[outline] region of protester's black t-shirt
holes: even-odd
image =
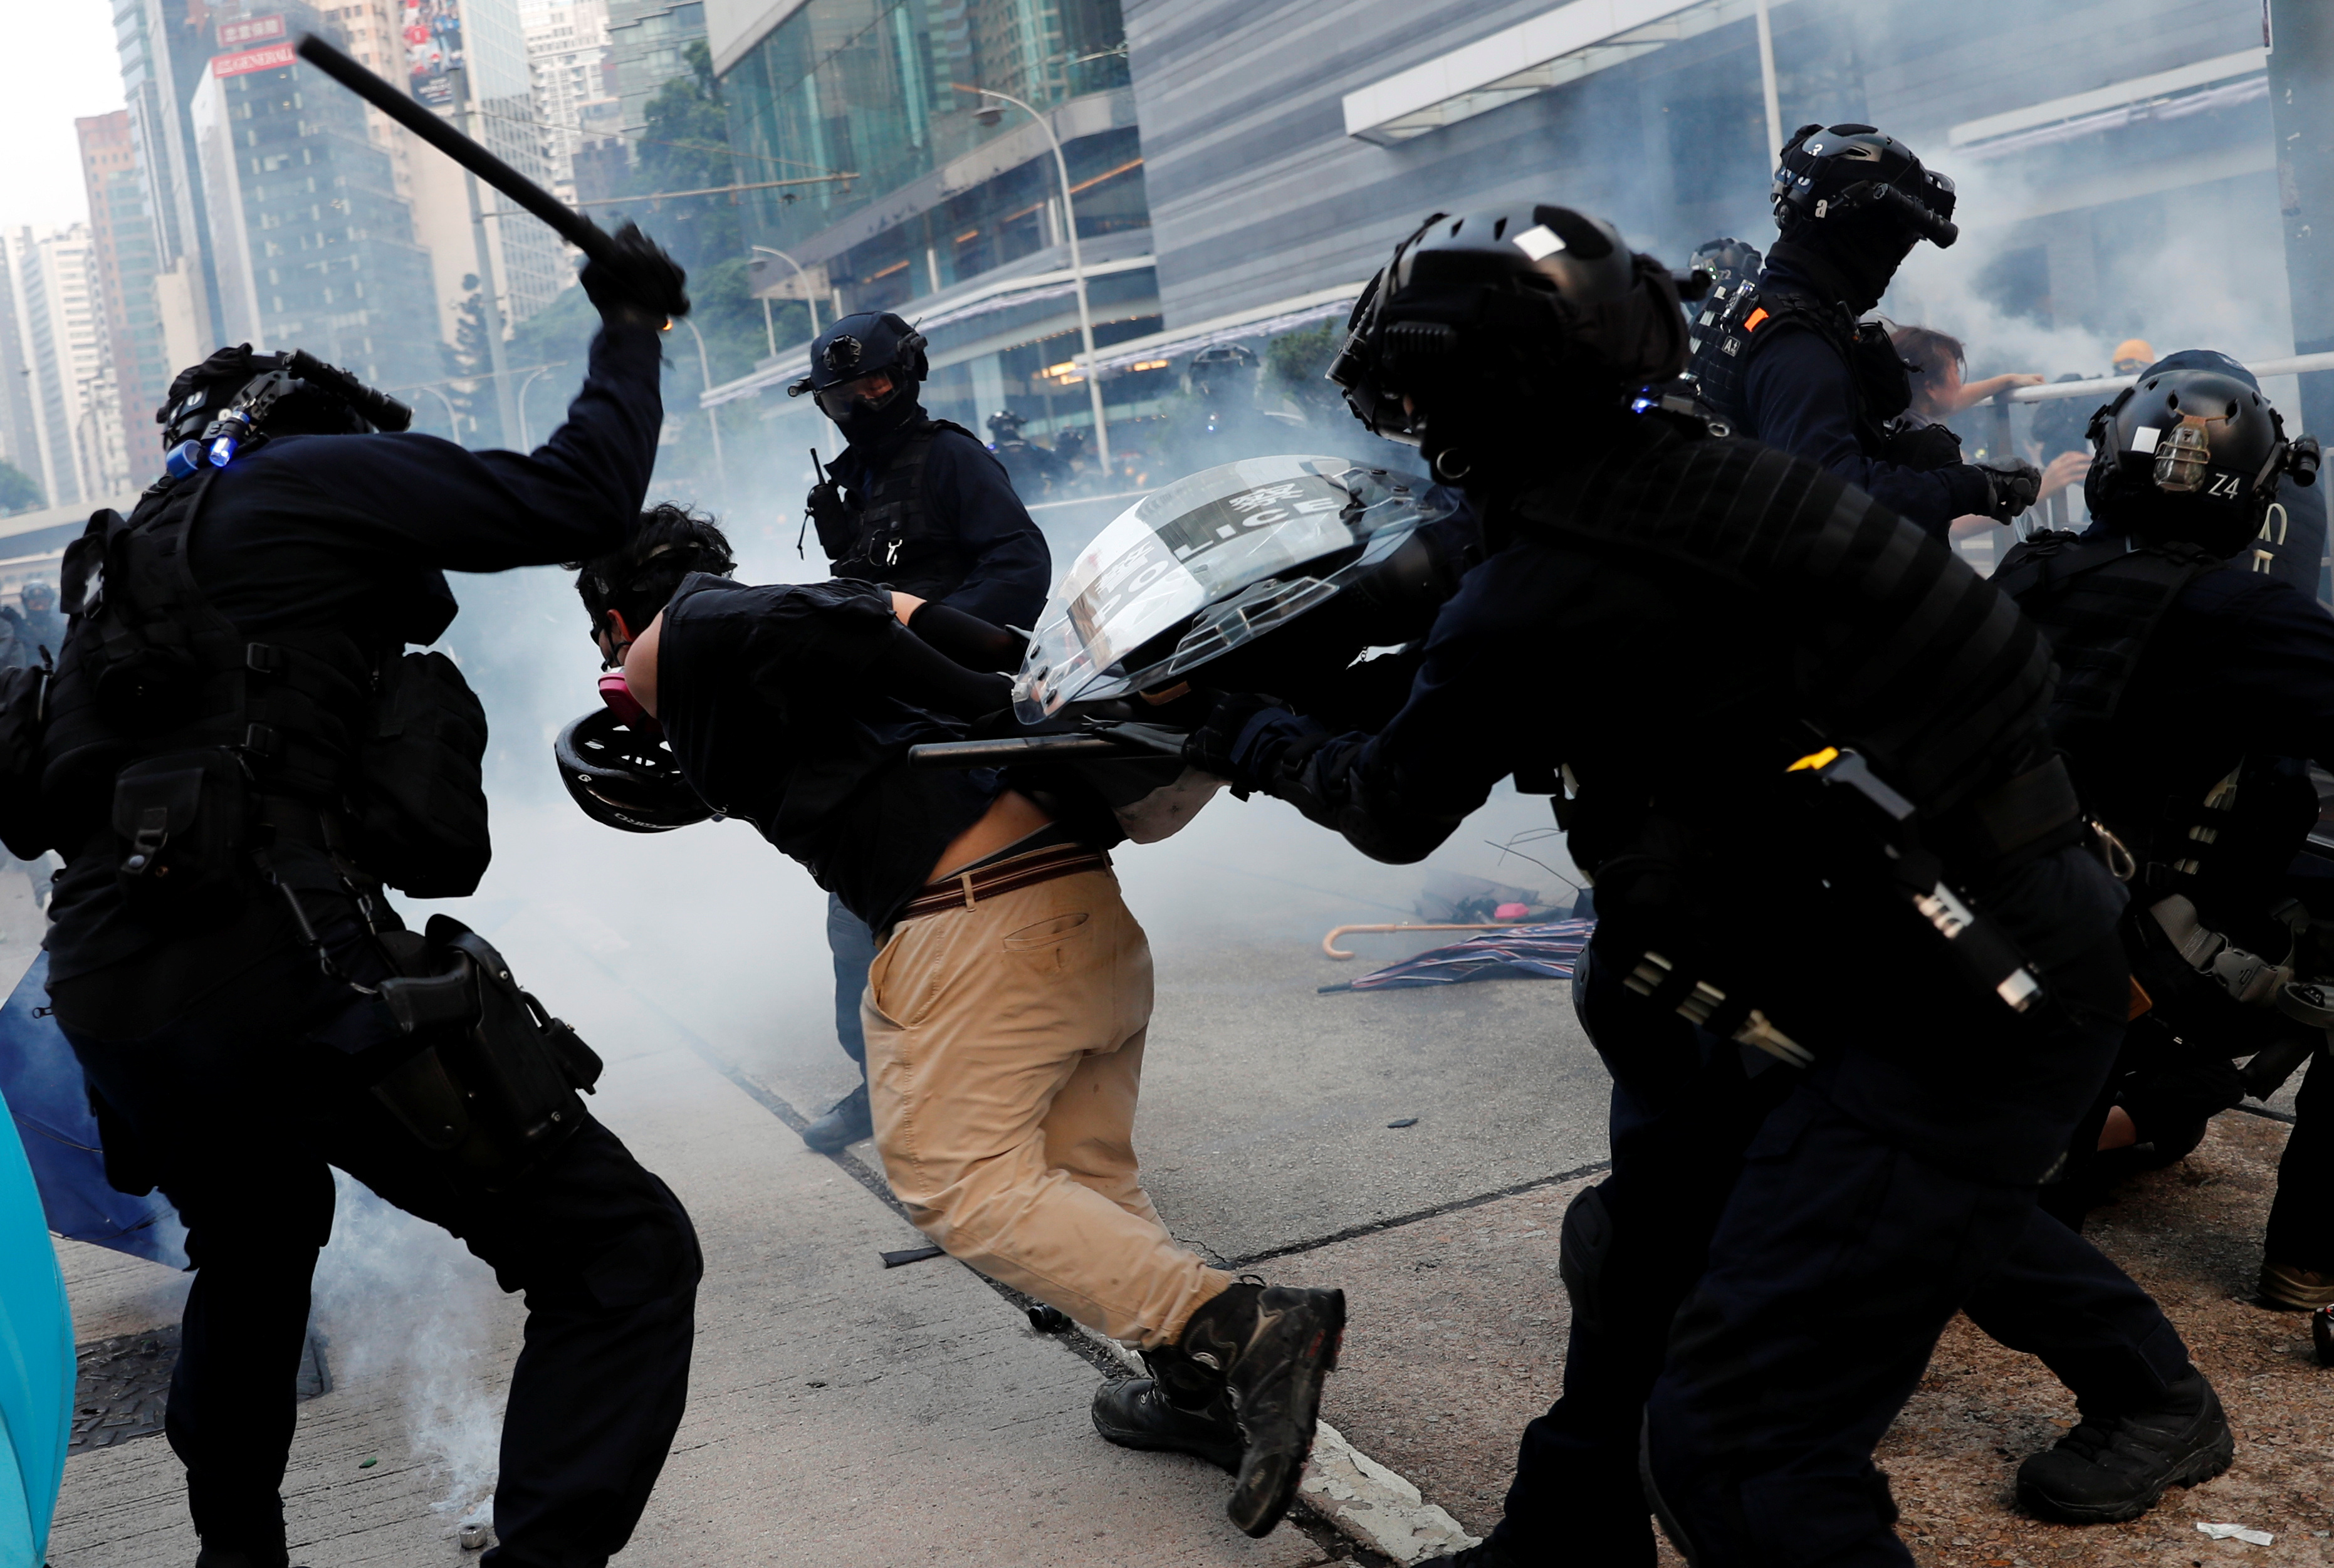
[[[928,878],[947,845],[985,813],[1002,788],[993,770],[911,769],[904,755],[911,745],[962,738],[964,725],[916,703],[968,707],[950,688],[984,682],[991,704],[1002,707],[1008,682],[956,669],[896,621],[884,589],[855,581],[748,586],[701,574],[687,579],[664,612],[659,655],[659,718],[684,774],[709,804],[753,824],[871,928],[881,931]]]
[[[487,572],[593,557],[616,548],[633,532],[649,482],[661,419],[660,337],[646,327],[604,329],[593,341],[588,372],[562,427],[534,452],[470,451],[423,433],[283,437],[247,452],[213,478],[189,543],[192,573],[214,604],[246,635],[264,636],[308,628],[343,627],[366,639],[428,643],[442,633],[457,611],[443,571]],[[67,846],[67,868],[56,880],[47,941],[52,987],[85,976],[73,1011],[96,1032],[115,1034],[149,1024],[299,935],[287,909],[275,894],[252,897],[234,918],[193,931],[130,919],[123,909],[114,873],[120,854],[109,826],[85,844]],[[143,994],[140,1007],[100,1028],[88,996]]]

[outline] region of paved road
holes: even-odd
[[[1195,1464],[1111,1449],[1085,1423],[1098,1354],[1031,1332],[1014,1305],[946,1260],[884,1272],[874,1254],[921,1239],[846,1168],[808,1154],[779,1115],[817,1110],[850,1082],[832,1040],[821,896],[802,873],[735,823],[643,839],[605,833],[562,809],[500,820],[501,856],[479,898],[449,907],[501,943],[522,976],[611,1060],[596,1109],[674,1183],[698,1219],[710,1261],[689,1423],[628,1563],[1308,1564],[1380,1560],[1313,1517],[1250,1544],[1222,1523],[1223,1477]],[[1354,1336],[1327,1410],[1358,1448],[1415,1472],[1427,1505],[1488,1528],[1516,1427],[1548,1397],[1562,1322],[1551,1218],[1573,1187],[1551,1179],[1601,1159],[1601,1081],[1557,983],[1508,981],[1419,993],[1317,996],[1315,987],[1441,938],[1378,938],[1353,966],[1323,960],[1316,943],[1329,924],[1403,915],[1426,871],[1372,866],[1273,803],[1221,802],[1179,840],[1119,856],[1129,899],[1154,936],[1161,985],[1140,1138],[1163,1213],[1191,1241],[1228,1262],[1274,1251],[1274,1276],[1343,1284],[1355,1299]],[[458,1247],[361,1205],[346,1208],[321,1313],[340,1381],[304,1410],[289,1493],[302,1561],[340,1565],[453,1560],[460,1477],[491,1462],[490,1429],[520,1319]],[[167,1447],[148,1439],[72,1460],[55,1561],[97,1568],[192,1559]],[[167,1322],[178,1280],[161,1270],[68,1246],[80,1313],[96,1333]],[[1544,804],[1510,798],[1488,809],[1438,864],[1549,890],[1560,883],[1475,842],[1541,825]],[[1379,1490],[1364,1534],[1404,1561],[1439,1538]]]

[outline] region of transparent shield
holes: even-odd
[[[1427,499],[1428,480],[1333,457],[1282,456],[1245,460],[1201,471],[1152,493],[1113,521],[1075,558],[1042,616],[1015,688],[1016,714],[1034,723],[1073,701],[1101,700],[1184,674],[1326,601],[1356,572],[1374,565],[1415,529],[1448,515],[1449,507]]]

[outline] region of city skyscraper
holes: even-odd
[[[179,364],[199,356],[190,351],[183,362],[173,359],[156,294],[158,255],[154,226],[148,217],[146,186],[138,169],[129,113],[126,110],[76,120],[89,204],[99,307],[106,336],[121,423],[130,464],[140,470],[160,462],[159,437],[151,418]]]
[[[4,240],[8,287],[7,306],[14,317],[15,363],[6,367],[24,387],[34,461],[16,463],[41,485],[51,505],[96,505],[131,487],[118,396],[115,389],[107,332],[101,313],[95,245],[87,224],[54,231],[19,230]]]
[[[531,5],[523,12],[539,147],[552,175],[549,188],[565,202],[580,199],[575,167],[577,153],[619,136],[622,104],[611,87],[607,0],[561,0],[557,3]]]
[[[273,349],[300,346],[384,388],[435,380],[441,374],[428,257],[415,240],[411,211],[396,190],[390,155],[372,141],[362,102],[297,61],[290,40],[300,32],[324,29],[321,16],[304,5],[289,5],[277,13],[220,25],[220,41],[242,44],[213,56],[192,100],[191,122],[219,292],[221,341]]]

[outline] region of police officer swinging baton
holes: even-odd
[[[299,56],[400,124],[540,220],[593,261],[615,265],[620,257],[611,236],[590,219],[564,204],[393,84],[377,75],[314,34],[304,34],[295,48]]]

